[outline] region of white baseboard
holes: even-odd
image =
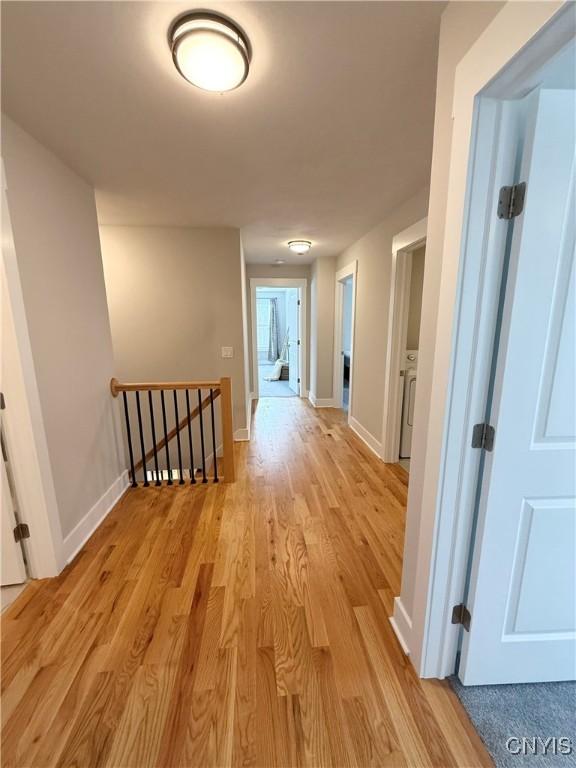
[[[64,539],[62,543],[62,562],[69,563],[76,555],[97,528],[109,513],[129,486],[128,470],[125,470],[112,484],[74,528]]]
[[[382,444],[361,424],[353,417],[351,416],[349,420],[349,426],[356,434],[379,459],[382,455]]]
[[[311,404],[316,408],[332,408],[337,407],[333,398],[317,398],[315,394],[311,390],[308,394],[308,398]]]
[[[234,432],[234,441],[238,442],[245,441],[250,441],[250,430],[247,426],[246,428],[242,428],[238,429]]]
[[[404,652],[408,655],[410,654],[410,641],[412,629],[412,622],[403,605],[400,597],[395,597],[394,602],[394,615],[389,618],[390,623]]]

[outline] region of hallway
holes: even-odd
[[[295,766],[484,766],[492,763],[454,695],[443,681],[419,681],[399,646],[388,620],[400,585],[407,475],[399,466],[381,464],[345,424],[341,410],[316,410],[300,398],[269,398],[256,404],[251,443],[236,443],[238,481],[231,485],[130,489],[80,553],[58,578],[32,583],[3,616],[3,766],[41,766]]]

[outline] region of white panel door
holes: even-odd
[[[11,494],[4,460],[0,458],[0,462],[2,466],[0,482],[1,482],[2,528],[1,557],[1,585],[4,586],[22,583],[26,580],[26,574],[21,545],[15,541],[13,532],[16,522]]]
[[[575,160],[576,101],[574,91],[542,91],[534,101],[533,126],[523,152],[521,180],[528,182],[524,212],[515,220],[490,420],[496,431],[493,451],[485,454],[477,528],[467,604],[472,616],[470,632],[464,632],[459,676],[464,684],[518,683],[575,679],[576,675],[575,563],[576,539],[576,449],[575,372],[576,366],[575,245],[576,231]]]
[[[287,326],[289,338],[289,388],[297,394],[300,395],[299,370],[299,332],[300,334],[299,313],[298,290],[297,288],[287,290]]]

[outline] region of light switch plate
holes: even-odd
[[[233,347],[229,346],[224,346],[222,347],[221,348],[221,357],[224,358],[233,358]]]

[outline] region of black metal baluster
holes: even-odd
[[[214,463],[214,475],[213,482],[216,483],[218,482],[217,449],[216,448],[215,425],[214,402],[213,395],[213,391],[214,390],[210,389],[210,400],[211,416],[212,438],[213,451]]]
[[[147,475],[146,461],[143,430],[142,424],[141,409],[139,391],[136,391],[136,396],[137,412],[139,429],[140,445],[141,451],[144,482],[145,487],[149,486],[149,483]]]
[[[177,390],[173,390],[174,406],[176,425],[177,450],[178,454],[179,476],[179,483],[180,485],[184,483],[183,475],[182,460],[181,445],[179,423],[179,417],[177,397]]]
[[[164,390],[161,390],[161,400],[162,412],[164,435],[165,444],[166,452],[166,458],[168,475],[168,479],[167,484],[172,486],[172,472],[170,466],[170,460],[167,427],[166,414],[165,403]]]
[[[161,484],[157,451],[156,444],[156,437],[153,404],[152,390],[148,390],[149,409],[150,413],[151,427],[153,446],[156,480],[155,485],[160,486]]]
[[[200,430],[201,443],[202,459],[202,468],[203,478],[202,483],[207,483],[206,469],[205,462],[205,445],[204,441],[203,420],[202,397],[201,392],[201,388],[198,391],[199,412]]]
[[[135,476],[134,463],[133,452],[131,440],[130,420],[127,399],[127,395],[125,391],[122,392],[123,398],[126,426],[129,453],[131,473],[132,477],[132,487],[137,487],[137,484]]]
[[[196,483],[195,477],[194,462],[193,451],[192,428],[192,420],[190,416],[190,408],[189,391],[185,390],[186,399],[186,403],[188,418],[188,436],[190,456],[190,469],[191,483],[194,484]]]

